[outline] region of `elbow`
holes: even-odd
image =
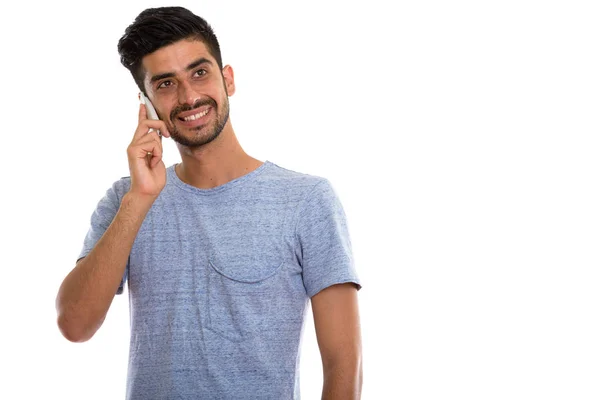
[[[90,327],[89,318],[90,312],[82,310],[72,304],[73,302],[67,299],[61,285],[61,287],[55,301],[55,306],[57,313],[57,320],[56,320],[58,328],[64,338],[73,343],[82,343],[88,341],[94,335],[95,330],[89,329]]]
[[[58,328],[62,334],[69,342],[78,343],[88,342],[100,327],[104,321],[104,317],[99,320],[97,324],[82,316],[75,315],[71,312],[67,312],[59,309],[57,321]]]
[[[58,327],[62,335],[69,341],[75,343],[83,343],[91,338],[84,334],[84,331],[81,326],[77,326],[77,324],[69,323],[68,319],[63,315],[59,315],[57,321]]]
[[[348,349],[343,352],[331,356],[322,358],[323,364],[323,370],[326,372],[336,373],[340,371],[344,371],[351,374],[362,375],[362,352],[359,348],[354,351],[350,351]]]
[[[353,359],[347,358],[342,361],[337,362],[326,365],[324,365],[323,371],[325,377],[334,377],[338,378],[342,376],[357,382],[362,382],[362,358]]]
[[[335,364],[329,364],[324,370],[324,376],[322,400],[346,399],[357,400],[361,398],[362,388],[362,363],[361,359],[355,360],[346,359]]]

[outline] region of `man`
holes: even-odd
[[[306,306],[310,297],[324,373],[323,399],[359,399],[362,385],[362,361],[357,292],[361,286],[355,271],[344,211],[328,179],[290,171],[268,161],[262,162],[246,154],[236,139],[229,116],[228,96],[235,94],[234,73],[229,65],[223,67],[217,38],[205,20],[178,6],[144,10],[120,39],[118,48],[122,61],[156,109],[160,120],[148,119],[145,107],[140,105],[138,126],[127,151],[131,176],[116,181],[101,200],[91,218],[91,225],[76,265],[62,283],[56,301],[59,329],[68,340],[79,343],[90,339],[101,326],[115,294],[120,294],[128,281],[131,318],[131,332],[127,390],[127,399],[299,399],[299,343],[303,331]],[[162,158],[162,136],[175,140],[183,162],[166,168]]]

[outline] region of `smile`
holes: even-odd
[[[187,121],[192,121],[200,118],[204,116],[209,112],[210,108],[209,108],[204,111],[184,118],[179,118],[180,120]]]

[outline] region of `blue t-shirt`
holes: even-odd
[[[211,189],[202,189],[186,184],[177,177],[173,165],[167,168],[167,183],[146,216],[134,242],[118,294],[123,293],[123,285],[128,281],[131,331],[127,385],[127,399],[257,399],[266,400],[299,399],[299,348],[309,298],[333,284],[352,282],[361,288],[355,268],[344,210],[331,184],[326,178],[295,172],[266,160],[261,166],[243,176]],[[96,206],[79,258],[86,256],[108,227],[118,211],[123,195],[130,189],[130,177],[115,182]]]

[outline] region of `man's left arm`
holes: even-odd
[[[357,292],[357,286],[353,283],[344,283],[330,286],[316,294],[311,299],[312,309],[318,345],[320,350],[323,366],[324,386],[323,384],[322,400],[356,400],[360,399],[362,387],[362,347]]]

